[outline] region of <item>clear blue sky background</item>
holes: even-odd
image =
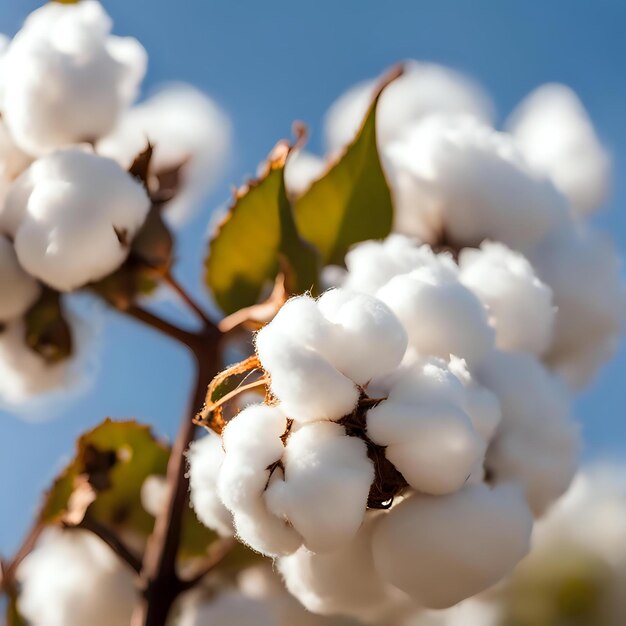
[[[321,119],[328,105],[347,85],[376,74],[398,60],[411,57],[444,63],[469,72],[482,82],[494,97],[501,120],[530,89],[548,80],[570,84],[581,96],[615,158],[616,183],[612,201],[597,221],[612,232],[622,253],[626,256],[626,3],[622,0],[527,0],[523,2],[498,2],[494,0],[391,0],[385,3],[378,0],[238,0],[103,0],[120,34],[135,35],[151,55],[145,90],[162,81],[187,80],[210,94],[231,114],[235,132],[235,150],[228,174],[195,220],[182,232],[178,275],[201,297],[203,293],[200,281],[203,237],[211,211],[228,197],[230,184],[242,182],[278,139],[288,135],[293,119],[306,120],[313,131],[312,148],[320,148]],[[70,456],[76,435],[106,416],[133,417],[154,423],[160,434],[171,436],[176,427],[190,381],[190,363],[185,354],[165,340],[111,313],[106,316],[100,372],[92,392],[72,405],[54,421],[33,424],[0,413],[0,553],[13,549],[37,508],[41,491]],[[626,453],[625,385],[626,351],[623,345],[618,355],[576,403],[576,413],[585,428],[587,458],[603,456],[623,457]],[[27,14],[41,3],[36,0],[1,0],[0,5],[0,32],[13,34]]]

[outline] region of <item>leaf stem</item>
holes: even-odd
[[[202,308],[191,296],[188,292],[175,278],[170,269],[162,275],[163,282],[168,285],[181,299],[197,316],[202,322],[205,327],[215,327],[215,325]]]

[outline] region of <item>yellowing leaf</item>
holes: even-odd
[[[369,109],[359,132],[340,158],[330,168],[327,173],[314,183],[295,203],[294,213],[298,229],[302,236],[319,250],[323,264],[343,265],[346,252],[353,244],[366,240],[384,238],[390,233],[393,219],[393,208],[391,194],[381,165],[376,138],[376,116],[377,104],[385,86],[402,72],[395,69],[382,83]]]
[[[285,273],[288,290],[292,293],[301,293],[316,287],[319,269],[317,253],[297,232],[290,203],[286,193],[284,179],[284,167],[290,149],[285,143],[279,143],[268,160],[266,173],[237,192],[234,203],[211,241],[209,255],[205,263],[205,282],[211,290],[217,303],[225,313],[229,314],[257,303],[264,289],[271,285],[280,270]]]
[[[78,440],[76,456],[55,482],[46,496],[40,519],[46,523],[56,523],[69,520],[75,523],[73,505],[87,485],[93,492],[94,497],[87,501],[86,514],[116,531],[128,529],[145,537],[153,530],[154,518],[141,505],[141,488],[148,475],[165,475],[170,452],[168,446],[157,440],[149,428],[132,421],[113,421],[108,419]],[[188,507],[184,512],[181,548],[181,556],[195,556],[203,554],[216,537],[214,533],[200,524],[192,510]]]

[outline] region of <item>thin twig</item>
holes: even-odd
[[[11,561],[3,568],[1,585],[5,590],[9,591],[11,587],[15,587],[15,578],[16,572],[19,566],[26,557],[33,549],[45,527],[44,523],[37,522],[31,529],[27,535]]]
[[[208,559],[203,563],[198,572],[194,574],[191,578],[185,579],[180,581],[181,591],[185,591],[194,587],[223,562],[223,561],[239,543],[235,538],[228,537],[219,540],[210,545]]]
[[[79,524],[75,525],[66,526],[67,529],[82,529],[93,533],[105,543],[132,569],[138,574],[141,572],[142,563],[140,558],[127,547],[121,539],[113,531],[90,516],[86,516]]]
[[[147,310],[137,305],[133,305],[128,308],[120,311],[157,330],[163,334],[193,349],[198,339],[198,335],[192,332],[183,329]]]
[[[170,270],[169,270],[162,275],[163,282],[169,286],[181,299],[198,317],[202,322],[205,327],[215,327],[215,325],[198,303],[194,300],[183,286],[175,279]]]

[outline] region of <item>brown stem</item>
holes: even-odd
[[[181,586],[182,590],[186,590],[191,589],[201,582],[203,578],[212,572],[216,567],[220,565],[223,561],[238,544],[237,540],[231,537],[226,537],[215,542],[210,546],[208,558],[194,575],[181,581]]]
[[[31,529],[13,558],[3,569],[2,574],[1,586],[5,591],[10,592],[15,588],[15,578],[18,567],[33,549],[44,529],[45,525],[38,521]]]
[[[169,269],[162,277],[163,280],[181,299],[197,316],[202,322],[205,327],[213,326],[214,325],[205,312],[174,277]]]
[[[133,617],[132,626],[164,626],[173,604],[184,588],[176,569],[176,560],[180,543],[183,513],[187,506],[189,484],[186,474],[185,452],[195,435],[195,427],[192,420],[198,410],[202,405],[207,387],[211,379],[219,371],[219,332],[212,326],[207,326],[201,334],[195,335],[193,340],[183,342],[191,349],[196,361],[196,379],[189,409],[183,418],[171,454],[167,469],[166,480],[168,495],[167,503],[157,516],[153,532],[148,541],[144,558],[141,574],[144,586],[142,602]]]
[[[141,572],[142,564],[141,559],[128,548],[121,539],[110,529],[93,518],[86,516],[79,524],[71,526],[67,526],[67,529],[81,529],[89,531],[93,533],[105,543],[132,569],[138,574]]]

